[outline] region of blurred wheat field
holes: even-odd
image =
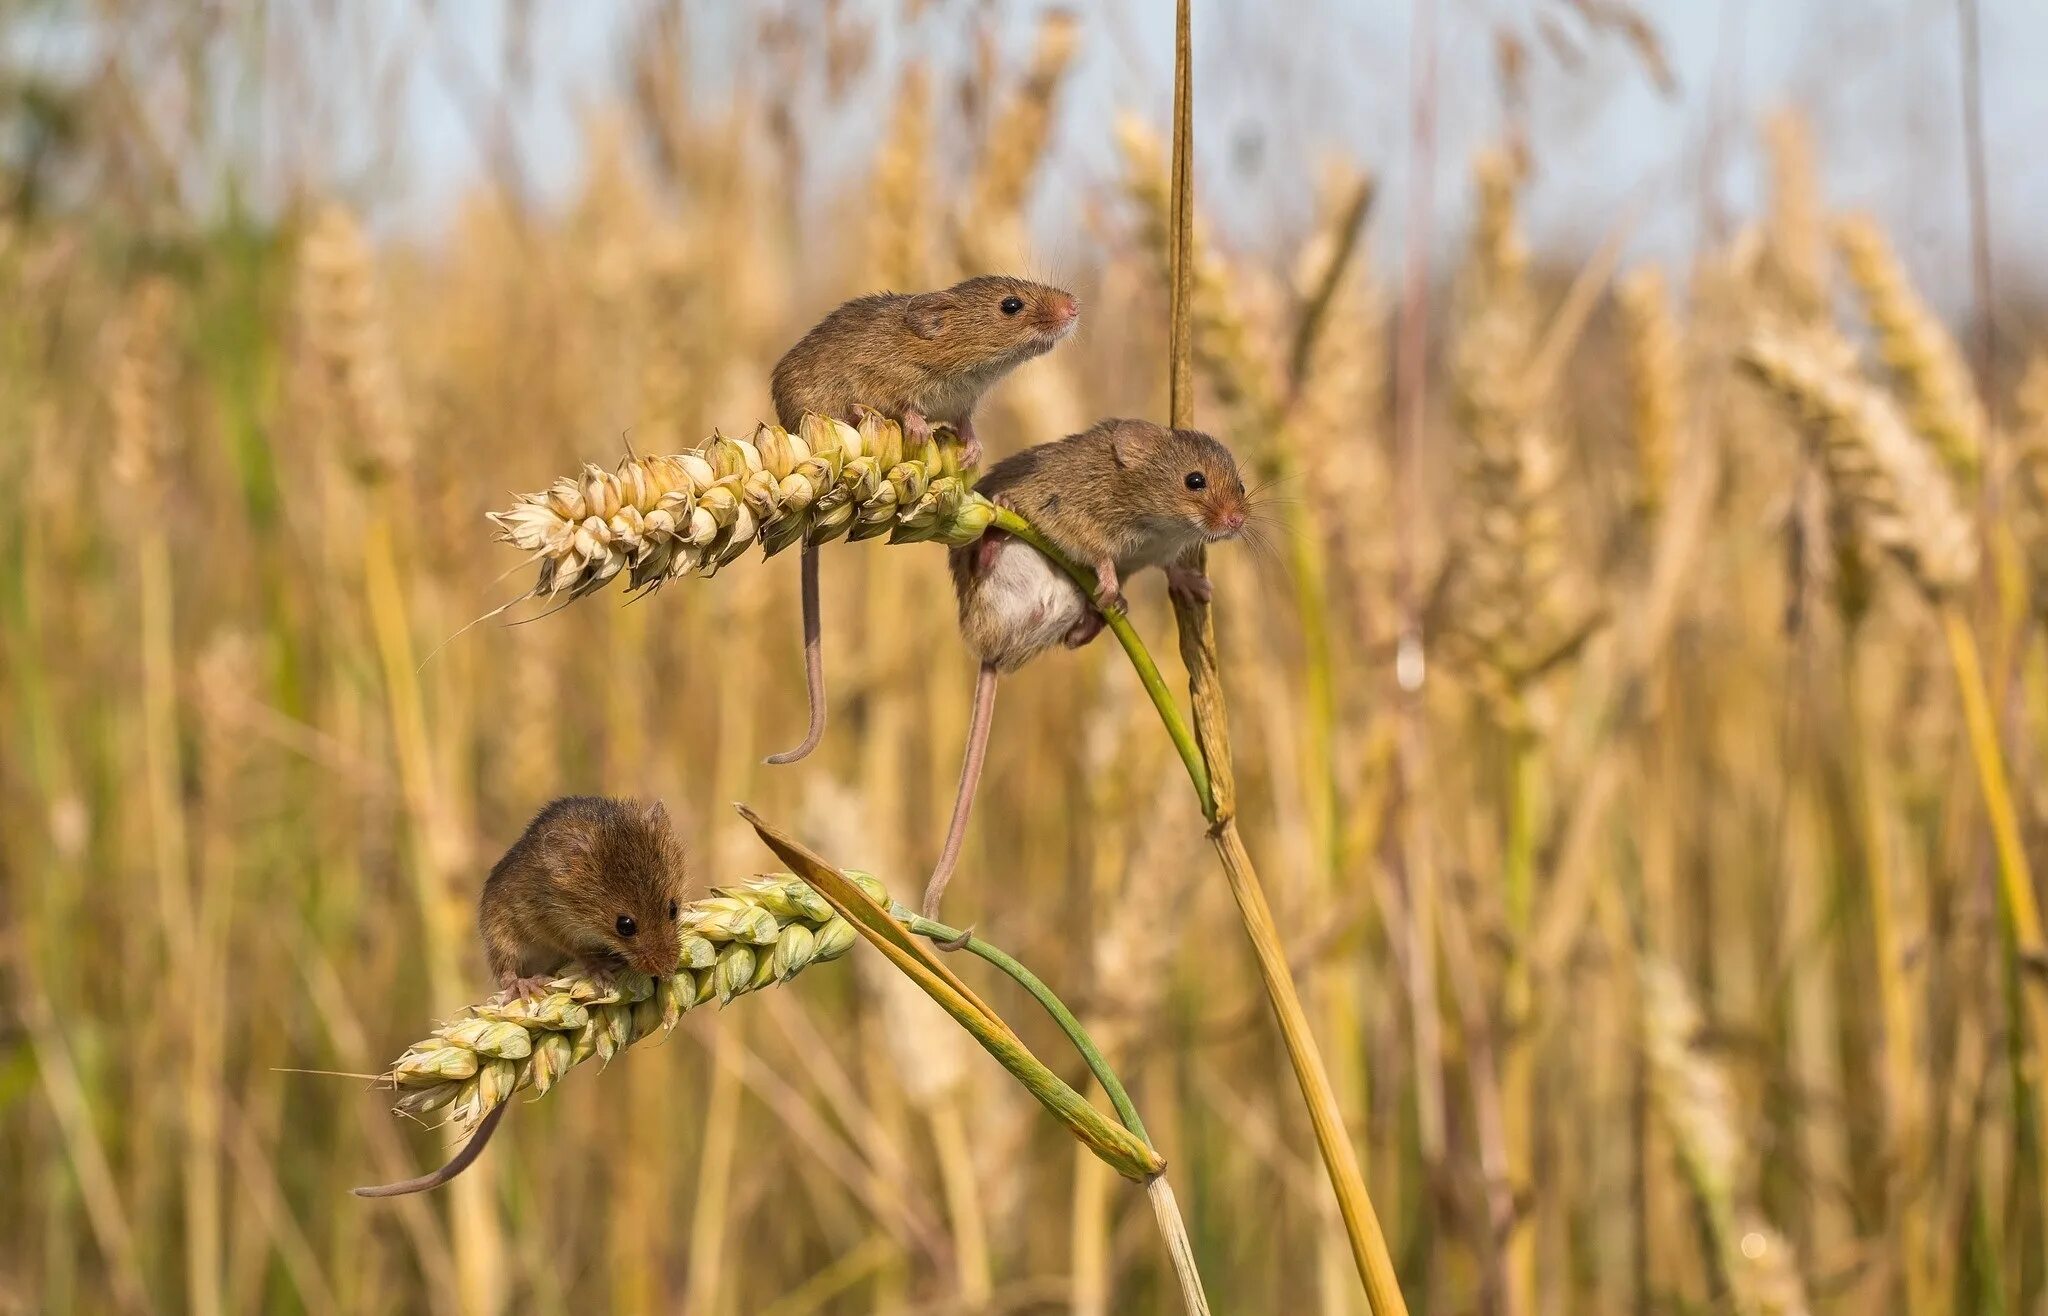
[[[377,241],[346,190],[294,198],[275,219],[180,210],[143,149],[119,150],[84,203],[15,204],[0,226],[0,921],[9,1007],[0,1039],[0,1309],[221,1311],[1166,1312],[1180,1303],[1145,1206],[868,949],[712,1012],[514,1112],[479,1166],[442,1193],[372,1205],[345,1192],[444,1159],[448,1137],[399,1120],[363,1077],[487,987],[472,908],[488,867],[548,798],[584,791],[665,798],[708,888],[775,867],[730,803],[741,800],[908,896],[942,842],[973,683],[938,547],[837,544],[822,555],[832,727],[802,766],[760,766],[804,721],[794,555],[742,562],[629,604],[619,590],[451,635],[530,579],[484,515],[565,473],[753,428],[776,356],[843,297],[1035,265],[1030,230],[1062,79],[1092,23],[1053,12],[1029,49],[982,54],[960,106],[952,70],[908,56],[858,178],[804,215],[781,192],[800,140],[773,92],[744,85],[712,109],[678,82],[679,30],[649,17],[624,101],[587,115],[579,193],[559,210],[480,186],[431,240]],[[1412,1308],[1418,1312],[2034,1313],[2048,1301],[2048,966],[2036,906],[2048,720],[2048,343],[2005,343],[1987,387],[1876,225],[1830,205],[1805,123],[1788,113],[1760,125],[1772,172],[1764,205],[1687,265],[1540,262],[1524,234],[1528,192],[1573,167],[1512,133],[1458,170],[1473,218],[1434,297],[1420,480],[1393,440],[1394,283],[1373,184],[1391,160],[1340,161],[1284,247],[1236,250],[1199,223],[1193,270],[1199,414],[1265,490],[1256,540],[1211,554],[1246,841],[1257,854]],[[1104,641],[1009,679],[950,915],[1025,960],[1087,1019],[1168,1160],[1217,1311],[1365,1311],[1301,1103],[1182,769],[1121,655]],[[1080,340],[1018,370],[978,418],[996,456],[1115,414],[1165,416],[1167,149],[1152,115],[1095,125],[1119,172],[1084,198],[1090,247],[1057,274],[1087,306]],[[875,54],[837,8],[818,34],[764,29],[766,55],[850,84]],[[1021,992],[975,978],[1043,1057],[1068,1054]],[[1163,588],[1140,581],[1132,610],[1179,692]]]

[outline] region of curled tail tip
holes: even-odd
[[[790,750],[767,756],[763,761],[766,765],[783,766],[798,762],[808,757],[821,743],[824,728],[823,719],[819,718],[813,724],[804,741],[794,748]]]

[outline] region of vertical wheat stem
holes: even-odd
[[[1374,1316],[1407,1312],[1390,1256],[1327,1072],[1311,1032],[1258,873],[1238,833],[1226,707],[1221,690],[1213,619],[1207,603],[1176,598],[1174,603],[1181,650],[1188,669],[1196,735],[1208,778],[1204,812],[1277,1018]],[[1191,25],[1189,0],[1177,0],[1176,19],[1173,198],[1171,243],[1170,416],[1174,427],[1192,427],[1193,410],[1191,331],[1192,269],[1188,256],[1193,227]]]
[[[364,587],[386,688],[391,726],[409,818],[410,860],[422,923],[422,945],[430,988],[437,1001],[457,1000],[460,993],[454,959],[457,944],[436,839],[441,820],[432,773],[431,747],[388,515],[374,515],[363,536]],[[462,1283],[464,1311],[489,1315],[501,1306],[502,1241],[491,1200],[492,1168],[484,1163],[463,1176],[452,1186],[457,1271]]]
[[[2041,1064],[2042,1049],[2048,1046],[2048,948],[2044,948],[2041,918],[1976,640],[1959,603],[1947,598],[1938,605],[1956,675],[1967,730],[1997,854],[2003,907],[2018,967],[2026,1024],[2016,1041],[2016,1051],[2023,1059],[2028,1087],[2033,1094],[2038,1182],[2048,1186],[2048,1073]],[[2048,1209],[2041,1212],[2041,1227],[2048,1232]]]
[[[1501,1103],[1510,1194],[1533,1189],[1535,1030],[1530,1027],[1532,1004],[1528,938],[1534,901],[1536,829],[1533,800],[1537,744],[1518,693],[1504,722],[1508,743],[1504,788],[1505,834],[1502,868],[1510,953],[1501,1009]],[[1505,1243],[1505,1310],[1520,1316],[1536,1311],[1536,1231],[1533,1220],[1510,1218],[1495,1223]]]
[[[1884,1107],[1892,1170],[1885,1197],[1904,1255],[1900,1268],[1909,1315],[1938,1309],[1928,1288],[1925,1194],[1921,1178],[1926,1157],[1920,1142],[1921,1104],[1916,1065],[1918,1050],[1910,992],[1905,976],[1906,954],[1899,932],[1887,799],[1881,765],[1870,743],[1861,698],[1859,647],[1853,641],[1842,646],[1843,689],[1855,807],[1863,837],[1863,870],[1870,900],[1873,946],[1878,980],[1885,1090]]]

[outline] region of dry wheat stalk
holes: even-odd
[[[603,1061],[658,1031],[671,1030],[686,1011],[715,1000],[722,1005],[743,994],[787,980],[810,965],[838,958],[853,946],[858,936],[808,885],[789,875],[762,877],[740,887],[717,888],[712,896],[685,905],[681,914],[681,964],[674,975],[658,980],[631,973],[604,987],[578,974],[554,980],[551,993],[533,1002],[497,996],[474,1007],[406,1050],[386,1072],[389,1083],[402,1091],[395,1109],[417,1118],[438,1111],[460,1131],[470,1130],[492,1109],[526,1086],[543,1096],[568,1069],[594,1056]],[[878,881],[865,874],[848,874],[880,902],[889,899]]]
[[[1836,243],[1875,329],[1880,357],[1900,386],[1913,427],[1932,442],[1947,468],[1959,479],[1973,479],[1981,467],[1987,421],[1968,370],[1951,335],[1928,308],[1910,282],[1882,230],[1866,215],[1844,219],[1836,226]]]
[[[1873,544],[1892,553],[1928,593],[1941,596],[1968,583],[1977,571],[1978,546],[1969,520],[1962,511],[1953,484],[1884,391],[1871,385],[1858,371],[1853,347],[1831,329],[1817,327],[1801,331],[1767,325],[1753,335],[1741,355],[1744,364],[1797,410],[1816,435],[1831,484],[1848,500],[1860,529]]]
[[[1736,1127],[1736,1099],[1728,1078],[1697,1044],[1702,1019],[1678,970],[1652,954],[1640,961],[1641,1021],[1653,1100],[1671,1134],[1681,1165],[1701,1208],[1716,1254],[1714,1258],[1744,1316],[1803,1316],[1807,1309],[1804,1287],[1790,1244],[1749,1203],[1741,1157],[1744,1141]]]
[[[2016,421],[2012,446],[2015,469],[2015,529],[2029,563],[2035,610],[2040,613],[2048,602],[2048,354],[2033,359],[2015,396]]]
[[[943,431],[931,441],[914,440],[898,424],[869,413],[858,427],[809,415],[796,433],[762,424],[748,440],[718,434],[697,449],[666,456],[628,457],[613,473],[588,465],[580,478],[560,478],[546,491],[522,496],[505,512],[491,514],[500,539],[534,555],[541,567],[532,595],[581,597],[625,572],[634,589],[651,587],[692,572],[709,577],[758,542],[769,556],[803,539],[821,544],[843,536],[858,540],[886,535],[896,543],[933,540],[956,546],[977,539],[993,519],[993,504],[973,493],[960,469],[958,444]]]

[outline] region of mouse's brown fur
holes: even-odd
[[[1074,327],[1079,315],[1079,300],[1061,289],[1008,276],[979,276],[942,290],[915,294],[879,293],[849,301],[830,312],[776,363],[770,382],[779,423],[793,431],[807,412],[850,422],[861,405],[900,420],[908,431],[924,437],[935,424],[949,425],[961,436],[965,465],[978,465],[981,450],[972,415],[982,395],[1014,367],[1049,350]],[[817,547],[807,542],[801,553],[803,627],[810,720],[805,739],[796,748],[768,757],[771,764],[793,763],[808,755],[822,739],[825,721]]]
[[[1055,644],[1080,647],[1101,632],[1106,612],[1122,609],[1121,580],[1154,565],[1166,569],[1172,589],[1207,600],[1211,586],[1191,560],[1197,547],[1239,534],[1248,516],[1249,497],[1230,452],[1209,435],[1128,419],[1111,419],[1063,440],[1026,449],[993,466],[976,488],[1019,513],[1067,556],[1095,570],[1099,586],[1091,601],[1060,567],[1031,547],[995,530],[950,554],[962,634],[981,662],[960,785],[944,850],[925,893],[925,916],[933,919],[958,857],[985,753],[998,676],[1020,667]]]
[[[550,978],[573,962],[601,981],[628,967],[657,977],[674,971],[680,956],[679,911],[687,880],[685,856],[662,803],[571,795],[544,807],[490,872],[479,901],[479,925],[489,966],[502,991],[527,998],[543,994]],[[493,1106],[464,1145],[446,1164],[427,1174],[395,1183],[352,1189],[354,1195],[371,1198],[407,1195],[441,1187],[468,1168],[484,1152],[507,1107]],[[630,936],[620,920],[632,919]]]
[[[1061,289],[1009,276],[979,276],[942,290],[915,294],[879,293],[848,301],[828,314],[779,360],[771,377],[771,392],[780,424],[795,429],[806,411],[851,422],[855,406],[866,405],[913,428],[944,424],[954,428],[967,446],[966,464],[977,464],[980,450],[973,431],[972,414],[982,395],[1014,367],[1051,349],[1072,329],[1079,316],[1079,300]]]
[[[627,967],[656,976],[674,972],[681,951],[677,918],[688,879],[684,852],[662,803],[572,795],[544,807],[491,872],[480,899],[479,923],[489,967],[503,989],[527,996],[538,992],[551,975],[573,962],[600,979]]]
[[[1181,562],[1199,545],[1238,534],[1248,512],[1248,496],[1230,451],[1205,433],[1163,427],[1145,420],[1111,419],[1061,441],[1029,447],[992,467],[977,485],[978,491],[1017,511],[1068,556],[1096,571],[1099,583],[1095,603],[1100,609],[1121,607],[1121,580],[1146,567],[1164,567],[1176,588],[1205,592],[1208,584]],[[1002,671],[1013,671],[1069,633],[1053,624],[1059,618],[1083,626],[1073,643],[1091,640],[1101,624],[1068,576],[1034,551],[997,533],[953,552],[951,560],[963,634],[978,657]],[[1199,478],[1201,489],[1188,488],[1189,478]]]

